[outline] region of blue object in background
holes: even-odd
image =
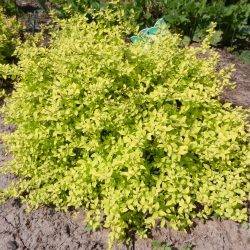
[[[135,43],[140,41],[140,37],[138,36],[131,36],[130,39],[132,43]]]
[[[159,19],[158,19],[153,27],[147,28],[141,30],[138,35],[131,36],[130,39],[132,43],[135,43],[141,41],[146,39],[144,38],[147,38],[151,36],[155,36],[160,30],[161,29],[167,26],[166,23],[163,18]]]
[[[147,36],[148,32],[148,28],[146,28],[144,29],[139,32],[139,36]]]
[[[156,35],[159,29],[156,27],[150,27],[152,28],[148,28],[148,33],[149,37],[151,35]]]

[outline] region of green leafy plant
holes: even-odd
[[[168,30],[157,35],[153,41],[129,44],[123,39],[135,29],[121,10],[114,11],[106,8],[93,16],[92,22],[84,15],[77,15],[61,22],[60,29],[51,33],[51,45],[45,48],[29,42],[16,50],[21,62],[11,70],[16,79],[16,89],[2,110],[7,123],[16,125],[16,130],[11,134],[3,134],[2,137],[14,158],[5,168],[19,177],[18,181],[1,192],[1,196],[3,200],[9,197],[18,197],[31,208],[36,208],[42,205],[54,205],[57,209],[66,210],[73,207],[86,210],[86,220],[93,229],[103,226],[110,229],[110,247],[114,241],[126,240],[132,233],[144,238],[150,229],[157,225],[183,229],[191,225],[194,218],[207,218],[214,214],[237,221],[247,220],[247,211],[245,203],[249,189],[247,185],[247,163],[248,149],[245,115],[241,108],[234,108],[229,104],[220,104],[218,97],[224,87],[230,85],[230,67],[217,71],[218,54],[210,49],[208,45],[213,35],[213,25],[201,47],[184,47],[179,36],[171,34]]]
[[[242,0],[234,2],[221,0],[211,1],[204,0],[200,1],[193,0],[189,1],[183,0],[179,1],[165,0],[163,13],[166,21],[168,22],[172,29],[177,30],[183,34],[190,37],[193,41],[201,41],[204,37],[208,26],[212,21],[217,23],[218,32],[218,40],[215,42],[225,46],[249,46],[250,28],[249,23],[250,5],[248,1]]]
[[[12,16],[17,14],[18,12],[18,8],[17,10],[16,4],[14,0],[2,0],[0,3],[0,7],[4,9],[5,14],[9,15],[7,16]]]
[[[155,250],[172,250],[172,249],[171,245],[167,244],[166,242],[162,242],[157,240],[153,240],[152,243],[152,249]]]
[[[180,248],[180,250],[192,250],[194,247],[194,245],[190,243],[189,243],[185,245]]]
[[[250,64],[250,50],[243,50],[243,51],[235,53],[238,58],[245,63]]]

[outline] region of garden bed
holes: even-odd
[[[42,208],[29,214],[25,212],[25,206],[20,204],[18,200],[9,200],[8,202],[0,206],[0,249],[98,249],[107,249],[108,230],[100,230],[96,232],[91,232],[84,226],[83,221],[84,215],[80,212],[71,212],[65,213],[57,212],[52,208]],[[187,233],[179,232],[169,229],[153,230],[152,235],[152,239],[140,240],[135,242],[135,249],[159,249],[167,245],[173,247],[170,249],[183,249],[183,247],[197,249],[247,249],[250,245],[250,230],[245,227],[249,225],[242,225],[228,220],[222,221],[214,219],[204,223],[197,221],[192,229]],[[222,59],[221,64],[225,65],[233,62],[236,66],[236,71],[232,79],[237,82],[237,86],[235,90],[226,90],[222,98],[224,100],[230,101],[235,105],[240,105],[246,107],[250,107],[250,65],[244,64],[227,52],[221,50]],[[14,176],[6,175],[0,177],[0,188],[6,187],[10,181],[14,179]],[[13,128],[4,126],[1,118],[0,131],[12,132]],[[10,157],[1,150],[0,163],[1,164]]]

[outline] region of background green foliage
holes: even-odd
[[[210,22],[216,22],[218,31],[221,31],[221,40],[218,39],[221,45],[228,46],[236,45],[245,47],[249,46],[250,38],[250,22],[249,18],[250,10],[250,4],[244,0],[236,1],[214,0],[209,1],[205,0],[198,1],[194,0],[187,1],[183,0],[174,1],[170,0],[164,0],[164,8],[163,12],[165,19],[174,30],[178,30],[185,35],[190,37],[191,40],[198,41],[204,37],[206,28],[209,26]]]
[[[128,6],[135,8],[137,15],[138,23],[144,27],[147,25],[152,25],[156,18],[163,17],[173,31],[178,32],[185,36],[187,36],[193,41],[201,41],[204,37],[207,29],[211,22],[217,22],[217,44],[225,46],[234,46],[238,48],[249,48],[250,42],[250,4],[245,0],[234,1],[222,0],[203,0],[199,1],[195,0],[155,0],[157,1],[149,0],[137,0],[133,1],[126,1],[130,3]]]
[[[242,62],[250,64],[250,50],[244,50],[240,52],[241,53],[237,52],[235,53],[236,57],[237,55],[238,57]]]
[[[135,14],[134,19],[141,28],[152,25],[158,18],[163,17],[173,31],[180,33],[184,36],[188,37],[192,41],[200,42],[204,37],[207,29],[211,22],[217,22],[217,38],[213,43],[223,46],[233,47],[237,49],[248,49],[250,45],[250,5],[247,0],[202,0],[200,1],[194,0],[129,0],[121,1],[117,0],[124,9],[125,11],[133,9]],[[100,0],[52,0],[48,1],[44,0],[36,0],[47,11],[45,2],[51,2],[52,10],[56,10],[60,17],[68,17],[74,13],[86,13],[90,7],[97,10],[101,8],[105,8],[112,1]],[[6,0],[1,3],[5,8],[6,12],[11,13],[17,13],[18,11],[13,0]],[[127,18],[131,18],[128,14]]]
[[[4,10],[5,14],[9,15],[10,16],[17,14],[18,10],[14,0],[2,0],[0,3],[0,8],[1,6]]]
[[[233,46],[239,49],[245,48],[249,48],[250,42],[250,21],[249,17],[250,11],[250,5],[247,0],[232,1],[230,0],[200,0],[202,1],[193,0],[130,0],[120,1],[124,8],[125,9],[134,9],[137,23],[143,28],[148,25],[149,26],[155,22],[157,18],[163,17],[173,31],[178,32],[185,36],[187,36],[193,41],[201,41],[204,37],[207,29],[211,22],[217,22],[217,38],[215,42],[224,46]],[[108,1],[70,0],[52,1],[52,2],[57,3],[61,13],[78,12],[85,12],[87,7],[91,7],[98,9],[105,6]]]

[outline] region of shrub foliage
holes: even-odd
[[[101,11],[95,21],[89,22],[84,16],[77,16],[61,23],[61,28],[53,33],[50,46],[46,48],[28,44],[17,50],[21,61],[12,73],[17,77],[16,89],[11,97],[7,99],[3,111],[7,122],[16,125],[15,133],[2,135],[14,157],[7,169],[19,176],[19,181],[2,192],[2,198],[11,197],[19,197],[31,207],[35,208],[41,205],[52,205],[64,210],[69,208],[86,209],[88,222],[95,229],[102,225],[110,230],[110,242],[123,239],[132,233],[145,237],[150,228],[159,225],[181,229],[190,226],[194,218],[205,218],[214,215],[239,221],[247,220],[247,213],[244,203],[247,199],[247,135],[245,129],[245,116],[241,109],[219,102],[218,97],[223,87],[230,84],[230,68],[217,70],[218,55],[207,47],[207,40],[200,48],[184,47],[179,36],[164,31],[151,41],[131,45],[124,41],[124,34],[131,32],[126,24],[119,22],[119,15],[114,19],[111,11]]]
[[[7,73],[2,70],[2,68],[7,68],[9,63],[10,64],[15,61],[14,52],[16,45],[17,47],[19,36],[20,30],[20,26],[18,22],[16,21],[15,17],[7,17],[4,12],[0,4],[0,91],[6,90],[7,92],[10,91],[11,87],[12,87],[8,78]],[[2,93],[0,97],[0,103],[2,99]]]
[[[10,61],[14,51],[17,44],[17,40],[19,35],[20,27],[14,17],[7,17],[4,13],[2,8],[0,5],[0,63],[6,63]]]

